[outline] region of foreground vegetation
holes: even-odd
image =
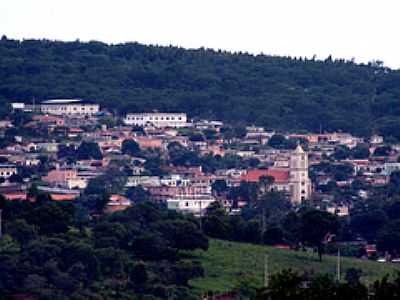
[[[335,277],[336,267],[336,257],[326,255],[320,263],[316,253],[284,250],[275,248],[244,243],[232,242],[217,240],[210,240],[209,251],[197,251],[196,254],[202,265],[205,271],[205,277],[196,279],[191,281],[191,285],[200,293],[204,293],[209,291],[218,292],[227,292],[231,291],[240,285],[243,281],[247,281],[255,287],[260,288],[263,284],[264,276],[265,254],[268,253],[270,275],[289,268],[300,273],[305,272],[311,274],[330,274]],[[364,260],[349,258],[342,258],[342,278],[344,278],[348,269],[362,269],[361,280],[364,284],[371,284],[376,280],[383,278],[387,274],[393,274],[400,269],[398,266],[391,264],[385,264]]]
[[[121,212],[96,218],[89,218],[84,209],[71,203],[54,202],[45,194],[38,194],[36,198],[36,203],[11,201],[6,203],[0,196],[0,209],[3,209],[4,223],[4,234],[0,239],[0,299],[11,299],[21,294],[33,299],[162,299],[170,298],[186,300],[196,299],[188,285],[188,280],[203,274],[203,269],[198,263],[185,259],[181,260],[181,250],[208,249],[208,240],[199,229],[196,219],[186,217],[148,203],[140,204]]]

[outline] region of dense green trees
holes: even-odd
[[[124,140],[122,144],[121,150],[123,154],[128,154],[132,156],[135,156],[139,154],[141,150],[138,144],[138,143],[133,140]]]
[[[43,40],[29,40],[19,41],[3,38],[0,42],[0,99],[2,103],[23,99],[29,101],[34,97],[40,99],[59,97],[76,97],[95,100],[112,111],[122,113],[154,110],[186,112],[192,117],[221,119],[240,128],[250,123],[277,129],[303,129],[316,132],[337,130],[348,131],[361,135],[367,135],[374,131],[387,137],[399,139],[400,125],[399,111],[400,79],[399,71],[390,70],[378,64],[358,65],[350,61],[328,59],[324,61],[309,59],[230,53],[203,49],[193,50],[171,47],[146,46],[136,43],[109,45],[98,42],[83,43],[76,41],[67,43]],[[9,108],[5,105],[1,105],[0,113],[5,114]]]
[[[103,158],[101,151],[97,143],[93,142],[82,142],[80,146],[78,148],[76,154],[76,158],[79,160],[83,160],[94,159],[99,160]]]
[[[168,293],[176,299],[194,299],[188,284],[190,279],[203,275],[203,269],[197,262],[193,262],[186,251],[182,256],[181,251],[199,249],[208,250],[208,240],[201,231],[196,220],[171,212],[148,203],[139,204],[123,212],[98,218],[88,222],[83,227],[77,218],[79,207],[71,203],[55,202],[32,203],[15,201],[5,203],[4,214],[6,219],[5,234],[0,240],[0,298],[8,299],[14,295],[22,293],[44,299],[54,298],[63,299],[164,299]]]

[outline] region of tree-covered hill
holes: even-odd
[[[372,131],[400,138],[400,72],[385,68],[379,63],[359,65],[349,61],[327,59],[323,61],[261,55],[256,56],[240,53],[232,53],[202,49],[190,50],[173,47],[146,46],[136,43],[109,45],[99,42],[65,42],[42,40],[30,40],[18,41],[3,37],[0,42],[0,101],[4,103],[14,100],[24,100],[65,97],[94,99],[109,108],[122,112],[148,111],[156,109],[164,111],[185,111],[192,117],[216,118],[231,123],[255,124],[278,129],[303,129],[311,131],[322,131],[342,130],[365,136]]]

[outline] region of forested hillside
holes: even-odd
[[[260,55],[238,54],[203,49],[193,50],[171,47],[146,46],[136,43],[109,45],[99,42],[60,42],[44,40],[26,40],[21,42],[3,37],[0,42],[0,101],[4,103],[14,100],[24,100],[65,97],[73,97],[96,100],[106,107],[122,112],[147,111],[157,109],[161,111],[185,111],[192,117],[216,118],[228,122],[263,125],[269,128],[290,130],[329,131],[338,130],[349,131],[359,135],[365,135],[375,132],[400,139],[400,72],[385,68],[379,63],[359,65],[349,61],[328,59],[322,61]],[[3,113],[6,106],[2,104]]]

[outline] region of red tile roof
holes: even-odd
[[[246,174],[241,177],[241,181],[242,180],[250,182],[258,182],[262,176],[270,176],[274,177],[275,181],[275,183],[285,183],[289,181],[289,170],[287,169],[254,169],[252,170],[248,170]]]

